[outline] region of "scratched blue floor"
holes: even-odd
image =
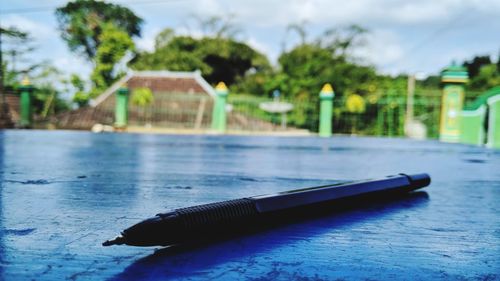
[[[454,279],[499,280],[500,274],[500,152],[471,146],[393,139],[334,137],[330,139],[216,136],[174,136],[119,134],[93,134],[84,132],[44,131],[2,131],[0,135],[0,280],[122,280],[211,279],[242,280],[403,279],[407,280]],[[358,209],[202,247],[178,252],[161,251],[155,252],[155,248],[101,247],[101,242],[114,236],[122,229],[144,218],[169,209],[338,181],[384,176],[400,172],[429,172],[434,180],[428,191],[397,202],[362,207]]]

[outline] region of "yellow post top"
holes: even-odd
[[[227,91],[228,89],[224,82],[220,82],[216,85],[215,90],[220,91]]]
[[[22,81],[21,84],[23,86],[27,86],[31,85],[29,78],[26,76],[25,76]]]
[[[333,90],[333,86],[332,88],[331,84],[327,83],[322,87],[321,92],[322,93],[327,93],[327,94],[335,92]]]

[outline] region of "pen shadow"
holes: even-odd
[[[107,280],[165,280],[165,278],[188,278],[198,276],[203,272],[217,265],[251,256],[318,236],[334,229],[343,227],[369,220],[381,219],[397,211],[422,207],[429,199],[428,193],[419,191],[407,194],[382,198],[371,198],[369,202],[365,199],[345,202],[337,207],[326,210],[310,212],[306,215],[301,215],[292,219],[285,219],[280,223],[271,225],[267,224],[256,229],[221,237],[205,239],[197,243],[168,247],[157,250],[152,254],[138,260],[127,267],[120,273]]]

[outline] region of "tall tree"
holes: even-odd
[[[3,66],[1,74],[2,78],[2,83],[10,84],[14,84],[16,80],[22,79],[21,75],[33,72],[36,69],[42,65],[39,63],[34,63],[26,57],[35,49],[33,42],[33,38],[28,33],[13,27],[5,28],[0,28],[0,34],[2,37],[1,61]]]
[[[319,98],[318,93],[324,83],[332,83],[338,96],[347,96],[356,95],[361,97],[373,94],[376,90],[378,77],[374,68],[358,63],[351,51],[363,43],[363,35],[366,31],[362,27],[352,26],[327,30],[324,34],[315,39],[307,40],[306,31],[302,28],[298,29],[292,25],[293,29],[301,35],[301,42],[291,49],[282,53],[278,59],[280,68],[264,83],[265,92],[269,93],[277,89],[287,98],[299,103],[308,103],[317,104]],[[290,113],[289,120],[293,125],[314,128],[317,123],[317,108],[298,107]]]
[[[68,109],[69,107],[67,101],[61,97],[66,83],[64,76],[66,76],[64,72],[49,64],[42,64],[37,70],[36,72],[31,75],[31,82],[34,86],[36,90],[33,93],[33,107],[34,113],[39,115],[44,118],[57,113]]]
[[[465,61],[463,64],[464,67],[466,67],[469,75],[469,77],[473,78],[477,76],[480,72],[481,67],[485,65],[488,65],[492,63],[490,56],[476,56],[471,60],[469,61]]]
[[[251,69],[257,70],[270,67],[266,57],[244,43],[232,39],[216,37],[205,37],[198,39],[187,36],[176,36],[172,34],[170,29],[160,33],[156,39],[156,44],[157,48],[152,52],[141,52],[132,62],[131,67],[140,70],[160,70],[165,69],[177,71],[193,71],[198,69],[202,71],[202,75],[211,83],[215,83],[222,81],[231,84],[235,82],[237,78],[245,75],[245,73]]]
[[[110,23],[108,23],[103,26],[103,31],[99,38],[102,43],[98,47],[95,58],[95,67],[91,75],[91,79],[93,83],[94,88],[91,94],[92,98],[99,94],[114,82],[120,75],[120,73],[116,73],[115,66],[124,57],[127,52],[134,49],[134,43],[128,34],[117,27]]]
[[[234,40],[237,36],[241,34],[242,32],[241,28],[237,26],[234,22],[234,14],[230,14],[226,16],[213,15],[208,17],[196,15],[192,15],[191,18],[195,19],[196,23],[203,33],[204,36],[206,37],[225,38]]]
[[[70,50],[83,54],[88,59],[93,60],[102,41],[103,24],[108,23],[121,28],[131,37],[141,35],[141,25],[144,21],[127,8],[114,4],[93,0],[75,0],[56,10],[56,15],[62,39],[67,42]]]
[[[479,70],[478,74],[472,78],[469,84],[470,89],[475,90],[487,90],[495,86],[500,85],[500,72],[495,64],[488,64],[482,66]]]
[[[173,29],[169,28],[166,28],[160,32],[155,38],[155,44],[154,46],[156,50],[160,49],[168,45],[168,43],[172,40],[175,35],[175,33]]]
[[[500,73],[500,51],[499,51],[497,59],[497,69]]]
[[[281,44],[282,46],[282,52],[286,52],[287,43],[289,40],[288,35],[292,32],[294,32],[299,36],[300,40],[300,44],[306,44],[307,40],[308,33],[306,29],[307,21],[303,21],[299,23],[292,23],[287,26],[283,40]]]
[[[278,75],[277,83],[270,81],[271,85],[281,88],[281,91],[291,96],[311,95],[315,99],[318,90],[323,83],[329,82],[334,84],[337,93],[343,93],[346,91],[356,92],[359,94],[363,94],[367,93],[368,85],[371,80],[376,78],[376,72],[372,67],[360,65],[353,62],[354,58],[348,53],[363,43],[363,34],[367,31],[359,26],[348,26],[343,28],[330,29],[316,39],[308,41],[306,36],[301,37],[302,41],[289,51],[281,54],[278,60],[280,67],[280,75]],[[301,27],[302,33],[306,33]]]

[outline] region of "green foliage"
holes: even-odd
[[[356,94],[364,96],[372,94],[378,89],[378,77],[375,71],[372,67],[359,65],[348,61],[344,56],[344,53],[337,55],[333,54],[331,49],[323,47],[318,44],[306,44],[297,46],[289,52],[282,54],[279,59],[281,69],[268,84],[267,89],[279,89],[284,95],[292,100],[301,101],[310,101],[315,103],[319,102],[319,92],[324,83],[331,83],[335,90],[337,96]],[[318,116],[318,108],[312,108],[306,112],[302,112],[295,110],[291,113],[290,121],[297,126],[308,126],[308,124],[316,124]]]
[[[134,49],[134,43],[127,33],[118,28],[112,24],[105,24],[103,27],[103,31],[99,38],[102,43],[97,50],[95,60],[95,67],[91,75],[91,79],[94,87],[89,98],[93,98],[99,94],[113,83],[118,78],[116,73],[113,72],[115,66],[123,57],[127,51]]]
[[[419,84],[424,88],[433,89],[435,90],[440,89],[441,85],[441,77],[438,75],[433,75],[429,76]]]
[[[245,44],[234,40],[220,37],[205,37],[198,39],[187,36],[174,36],[169,28],[161,32],[156,39],[156,49],[152,52],[142,52],[131,62],[131,67],[138,70],[163,70],[167,69],[173,71],[189,71],[200,70],[205,78],[212,84],[222,81],[230,85],[234,83],[238,78],[243,77],[248,70],[253,69],[257,71],[270,68],[269,64],[266,57]]]
[[[39,115],[42,117],[46,117],[63,111],[69,109],[68,103],[60,97],[61,91],[56,86],[57,82],[64,83],[63,72],[52,66],[44,64],[40,67],[39,71],[32,76],[30,80],[34,88],[32,98],[33,96],[33,103],[34,113]]]
[[[132,104],[139,106],[144,107],[151,104],[154,100],[154,97],[152,92],[149,88],[141,87],[142,88],[137,88],[133,91],[131,99]]]
[[[373,67],[359,64],[351,54],[353,49],[364,44],[363,37],[367,30],[355,25],[342,28],[329,29],[317,39],[308,41],[308,35],[303,23],[290,25],[286,31],[296,31],[300,37],[301,43],[289,50],[282,53],[279,58],[279,68],[275,70],[266,69],[247,74],[238,80],[236,85],[232,86],[232,91],[249,94],[269,97],[274,90],[280,90],[283,98],[295,104],[308,104],[312,106],[297,106],[289,115],[288,121],[293,125],[315,130],[317,126],[319,110],[319,91],[325,83],[331,83],[334,87],[337,98],[346,95],[358,95],[362,97],[369,97],[376,100],[378,91],[392,85],[392,79],[388,77],[378,76]],[[345,106],[334,109],[334,113],[338,116],[347,110]]]
[[[8,79],[20,80],[20,77],[31,73],[41,66],[44,63],[34,63],[28,58],[30,53],[35,49],[34,40],[30,34],[14,27],[10,27],[4,28],[0,27],[0,32],[2,35],[2,56],[5,72]],[[10,83],[7,80],[7,85]]]
[[[481,67],[487,65],[492,64],[491,58],[488,56],[475,56],[472,60],[464,62],[462,66],[466,67],[470,78],[474,78],[475,77],[479,74]]]
[[[90,101],[90,97],[89,93],[83,92],[75,92],[73,96],[72,101],[78,105],[78,107],[82,107],[88,105],[89,99]]]
[[[74,94],[73,101],[80,106],[86,105],[89,99],[96,97],[116,80],[121,75],[115,72],[115,67],[128,51],[134,50],[134,44],[130,36],[140,36],[140,30],[143,20],[137,16],[130,10],[119,5],[93,0],[75,0],[56,10],[56,15],[61,36],[72,51],[80,53],[85,57],[94,62],[94,68],[90,78],[92,82],[93,86],[90,92],[85,92],[84,88],[73,84],[75,89]],[[72,83],[77,81],[71,80]]]
[[[27,32],[24,32],[20,30],[15,27],[8,27],[6,28],[0,27],[0,33],[4,36],[12,38],[27,39],[29,36]]]
[[[257,96],[261,96],[268,97],[274,88],[277,88],[271,85],[271,81],[276,81],[271,79],[273,75],[272,71],[261,71],[247,74],[242,77],[238,77],[234,84],[230,86],[230,93],[251,94]]]
[[[83,80],[77,75],[76,74],[72,74],[69,80],[69,84],[70,84],[72,88],[73,96],[72,100],[80,107],[87,105],[90,98],[88,93],[85,90],[85,84]]]
[[[171,40],[175,35],[175,33],[173,29],[170,28],[166,28],[160,32],[155,38],[155,48],[156,50],[161,49],[167,46]]]
[[[467,68],[470,80],[467,86],[469,94],[475,91],[484,91],[496,86],[500,85],[500,57],[497,63],[492,62],[490,56],[476,56],[469,61],[464,61],[463,66]]]
[[[500,85],[500,73],[497,65],[493,64],[488,64],[481,67],[478,74],[472,78],[469,85],[471,89],[478,90],[487,90],[495,86]]]
[[[92,60],[97,54],[98,50],[104,39],[101,35],[104,31],[104,25],[109,24],[120,27],[128,36],[140,36],[140,30],[143,20],[127,8],[114,4],[93,0],[75,0],[56,10],[56,15],[62,39],[67,42],[70,49],[75,52],[81,53],[87,58]]]
[[[33,109],[34,113],[43,117],[60,112],[69,108],[67,102],[60,97],[62,92],[59,86],[64,83],[63,73],[53,66],[45,62],[33,62],[27,59],[28,55],[34,50],[33,38],[27,32],[14,28],[0,28],[0,32],[2,35],[2,58],[7,58],[2,63],[2,87],[11,93],[16,93],[21,85],[20,82],[24,77],[29,77],[34,90],[32,95]],[[17,65],[18,61],[22,63],[22,68]]]

